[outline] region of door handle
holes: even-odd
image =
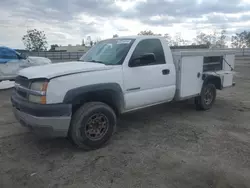
[[[162,70],[162,72],[163,75],[167,75],[171,72],[170,71],[169,69],[166,69]]]

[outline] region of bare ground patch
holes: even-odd
[[[37,138],[18,125],[13,117],[9,100],[10,90],[0,91],[0,187],[56,187],[103,187],[146,187],[191,188],[195,187],[210,188],[245,188],[250,187],[250,102],[250,64],[245,61],[237,61],[236,87],[218,93],[218,97],[215,105],[210,111],[204,112],[196,111],[191,101],[172,104],[166,104],[122,116],[119,122],[118,132],[107,146],[96,151],[84,152],[75,148],[67,139],[44,140]]]

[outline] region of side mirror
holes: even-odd
[[[130,67],[134,67],[139,66],[148,65],[154,63],[156,60],[155,54],[153,53],[147,53],[145,54],[144,54],[138,57],[134,58],[130,61]]]
[[[22,53],[18,55],[18,58],[21,59],[27,59],[27,56],[24,54]]]

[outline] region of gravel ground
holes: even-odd
[[[111,187],[126,187],[193,188],[197,187],[206,188],[245,188],[250,187],[250,98],[250,65],[249,61],[238,60],[236,68],[236,86],[218,93],[217,101],[211,110],[204,112],[196,111],[191,101],[171,104],[166,104],[125,115],[120,119],[117,133],[109,144],[105,147],[96,151],[85,152],[77,149],[65,139],[44,140],[36,137],[18,124],[13,117],[9,97],[11,90],[0,91],[0,188],[6,188],[38,187],[45,188],[68,187],[72,188],[81,187],[91,188],[96,187],[106,188]]]

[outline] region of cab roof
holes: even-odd
[[[4,46],[0,46],[0,49],[6,49],[12,51],[16,51],[14,49]]]

